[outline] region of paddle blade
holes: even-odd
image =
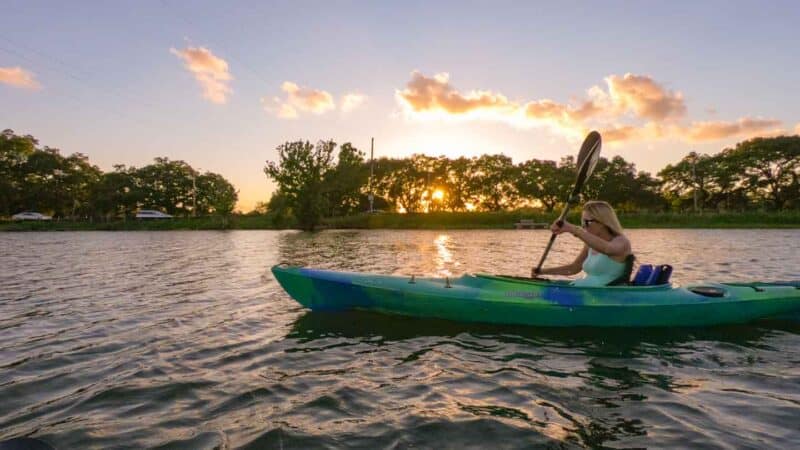
[[[578,156],[577,165],[578,172],[576,182],[575,191],[580,192],[582,186],[592,173],[599,159],[602,143],[601,135],[596,131],[592,131],[586,137],[582,145]]]

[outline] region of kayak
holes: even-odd
[[[704,283],[677,287],[672,285],[583,287],[572,286],[566,281],[548,281],[483,274],[466,274],[457,278],[422,278],[333,271],[283,265],[275,265],[271,271],[285,291],[300,304],[313,310],[323,311],[361,310],[423,318],[435,318],[460,321],[556,327],[584,326],[603,327],[639,327],[706,326],[738,323],[800,312],[800,282]]]

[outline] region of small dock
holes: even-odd
[[[529,219],[522,219],[514,224],[515,229],[544,229],[548,228],[548,223],[543,223],[535,222]]]

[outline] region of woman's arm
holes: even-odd
[[[583,263],[588,255],[588,247],[584,246],[580,253],[572,263],[566,265],[550,268],[543,268],[537,274],[534,267],[532,270],[532,277],[536,277],[536,275],[575,275],[581,271]]]
[[[573,235],[582,241],[594,250],[613,257],[624,257],[630,253],[630,243],[626,237],[621,235],[614,237],[611,241],[607,241],[591,233],[580,227],[564,222],[560,232],[567,232]]]
[[[572,233],[575,236],[585,242],[588,246],[597,251],[605,254],[611,257],[624,257],[630,253],[630,244],[628,240],[625,236],[616,236],[611,241],[607,241],[581,228],[574,227],[576,231]]]

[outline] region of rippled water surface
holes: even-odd
[[[261,231],[199,232],[0,233],[0,439],[32,435],[59,448],[535,448],[800,448],[800,322],[788,320],[724,327],[680,329],[550,329],[494,326],[403,318],[363,313],[311,314],[283,293],[268,268],[282,261],[318,267],[408,275],[457,276],[467,271],[527,275],[550,237],[546,231],[332,231],[316,233]],[[800,230],[634,230],[629,234],[640,261],[674,264],[674,282],[800,279]],[[550,265],[569,262],[579,250],[577,240],[562,236],[548,259]]]

